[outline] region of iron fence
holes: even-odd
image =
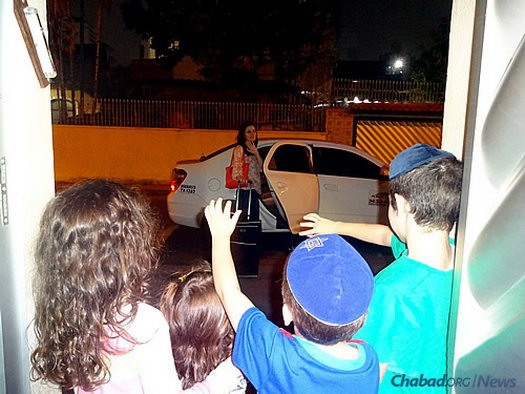
[[[340,79],[333,79],[332,94],[334,103],[343,104],[345,99],[352,100],[356,97],[361,101],[365,100],[383,102],[423,103],[443,103],[445,94],[445,84],[441,83],[421,82],[394,80],[362,80]]]
[[[252,120],[261,128],[273,130],[324,131],[325,125],[326,109],[302,104],[297,105],[224,102],[163,101],[147,100],[113,99],[102,98],[97,101],[91,114],[77,115],[79,111],[65,111],[59,114],[59,107],[53,110],[53,123],[85,125],[132,127],[186,128],[195,129],[220,129],[235,130],[243,121]]]
[[[356,97],[361,101],[367,100],[372,102],[425,103],[444,103],[444,84],[420,82],[385,80],[365,80],[333,79],[332,96],[329,102],[309,104],[272,104],[229,102],[210,102],[120,99],[98,98],[94,104],[92,100],[86,100],[84,113],[80,112],[78,102],[67,99],[52,99],[52,118],[54,123],[85,125],[134,127],[185,128],[204,129],[235,129],[244,121],[249,119],[257,123],[259,127],[271,130],[325,131],[326,108],[333,106],[345,106]]]

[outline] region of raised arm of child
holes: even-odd
[[[232,256],[230,246],[230,238],[234,230],[241,211],[237,210],[232,216],[231,212],[231,201],[227,201],[223,206],[223,199],[221,197],[216,201],[212,200],[205,210],[205,215],[208,222],[212,238],[212,272],[216,291],[223,304],[234,330],[236,330],[240,319],[246,310],[254,306],[252,302],[241,291]]]
[[[354,223],[348,222],[334,221],[320,216],[316,213],[309,213],[303,216],[304,221],[299,225],[307,229],[298,233],[302,236],[314,236],[320,234],[339,234],[353,237],[363,241],[385,246],[391,246],[391,238],[393,233],[389,226],[378,224]]]

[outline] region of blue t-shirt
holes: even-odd
[[[376,276],[374,292],[365,324],[355,337],[365,340],[374,347],[381,363],[388,363],[388,369],[380,385],[379,393],[394,393],[398,394],[407,392],[444,393],[446,388],[437,386],[437,381],[446,373],[446,346],[453,274],[453,270],[445,271],[439,270],[407,257],[406,245],[394,236],[392,240],[392,249],[396,260]],[[425,387],[415,387],[413,382],[422,376]],[[427,386],[433,382],[435,386]]]
[[[245,312],[241,319],[236,333],[232,359],[235,365],[239,367],[254,386],[259,393],[357,393],[361,394],[372,393],[377,393],[379,380],[379,372],[377,356],[374,351],[367,343],[360,341],[349,341],[349,346],[355,346],[359,352],[359,357],[354,360],[346,360],[333,357],[306,340],[297,337],[278,327],[266,318],[264,314],[256,308],[251,308]]]

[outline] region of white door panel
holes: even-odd
[[[309,212],[317,212],[319,205],[319,196],[318,183],[316,175],[312,173],[311,153],[310,149],[307,145],[296,143],[277,143],[270,149],[263,164],[263,171],[267,178],[269,187],[283,210],[290,228],[293,233],[297,233],[301,230],[299,224],[305,214]]]
[[[368,223],[385,223],[387,219],[388,197],[388,187],[387,183],[374,180],[328,175],[318,175],[320,197],[319,214],[333,220]]]

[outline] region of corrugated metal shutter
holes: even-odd
[[[437,147],[441,147],[442,133],[442,123],[438,122],[422,122],[414,121],[410,122],[402,121],[366,120],[359,120],[357,123],[356,136],[356,147],[363,150],[387,164],[402,150],[417,143],[426,143]]]

